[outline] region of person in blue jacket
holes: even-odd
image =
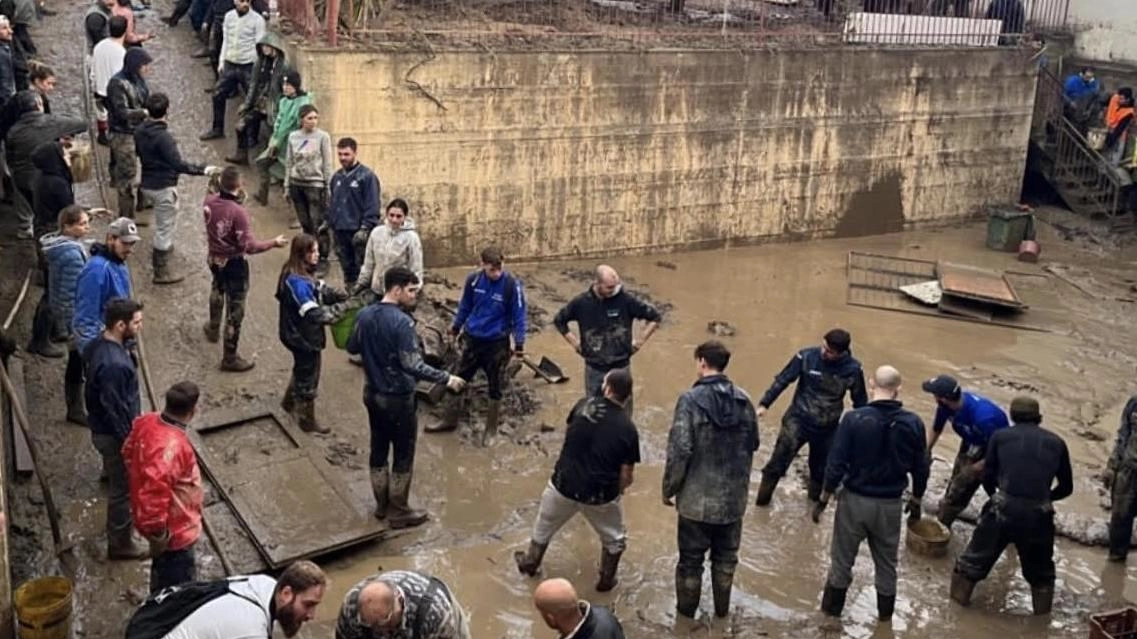
[[[1077,103],[1086,97],[1098,95],[1100,88],[1100,84],[1095,75],[1094,69],[1090,67],[1083,67],[1078,73],[1070,75],[1064,82],[1064,95],[1067,101],[1071,104]]]
[[[861,363],[851,355],[851,335],[846,331],[837,327],[825,333],[821,345],[803,349],[794,355],[759,401],[757,412],[760,419],[790,383],[796,383],[795,393],[790,407],[784,415],[773,453],[763,469],[755,505],[764,506],[769,504],[777,484],[787,471],[794,458],[804,445],[809,445],[808,461],[809,471],[808,498],[815,503],[820,499],[828,454],[844,407],[844,396],[850,395],[854,409],[866,406],[868,399]]]
[[[381,200],[381,185],[372,170],[357,160],[357,141],[345,136],[337,142],[337,156],[342,168],[333,175],[330,184],[330,205],[327,212],[327,222],[334,234],[334,242],[344,276],[344,285],[350,290],[358,279],[371,230],[378,224],[378,211]]]
[[[78,204],[65,207],[59,214],[59,232],[46,234],[40,241],[47,264],[48,274],[47,293],[52,317],[62,326],[70,326],[75,310],[76,290],[79,276],[87,261],[87,253],[82,242],[90,228],[88,215]],[[65,376],[66,420],[75,424],[87,426],[87,419],[83,398],[84,378],[82,359],[78,350],[73,346],[69,349]]]
[[[276,297],[279,303],[279,338],[293,356],[292,374],[281,405],[294,416],[302,430],[306,432],[329,433],[330,428],[317,422],[314,411],[319,381],[322,351],[326,346],[326,326],[339,320],[345,309],[341,304],[347,300],[347,293],[329,286],[314,276],[320,257],[316,237],[302,233],[292,239],[289,259],[283,267],[278,282]]]
[[[982,484],[984,473],[984,461],[990,438],[997,431],[1009,426],[1007,415],[1000,407],[990,400],[977,394],[962,391],[958,381],[948,375],[940,375],[923,383],[922,389],[934,396],[937,406],[927,447],[929,456],[949,420],[962,441],[954,463],[950,480],[938,512],[938,519],[949,529]]]
[[[485,424],[477,441],[484,446],[489,438],[496,434],[499,418],[502,395],[502,373],[511,353],[516,357],[524,357],[527,305],[521,282],[504,269],[504,258],[501,251],[494,246],[481,251],[481,268],[467,276],[457,312],[449,332],[456,338],[462,334],[461,353],[456,375],[469,383],[480,368],[486,376],[488,384],[487,394],[489,399]],[[454,430],[464,409],[463,401],[452,398],[441,421],[425,428],[426,432],[441,432]]]
[[[109,225],[104,244],[96,243],[91,249],[91,257],[80,272],[76,285],[74,312],[71,324],[77,350],[81,353],[85,351],[88,344],[98,338],[103,328],[103,313],[106,302],[113,298],[132,298],[129,273],[125,261],[131,255],[140,239],[135,221],[121,216]]]

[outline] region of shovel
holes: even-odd
[[[558,365],[548,358],[543,356],[539,363],[535,363],[527,356],[523,356],[521,360],[523,364],[534,372],[536,376],[551,384],[559,384],[569,381],[568,377],[564,375],[562,370]]]

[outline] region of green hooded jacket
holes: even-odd
[[[285,52],[280,36],[270,29],[258,43],[258,57],[253,76],[252,83],[242,108],[243,112],[261,111],[271,120],[274,109],[282,96],[283,78],[287,69]],[[276,55],[271,57],[261,53],[261,46],[269,46],[276,50]]]
[[[305,93],[290,98],[282,96],[278,104],[272,133],[268,146],[281,150],[287,139],[289,134],[299,128],[299,110],[304,106],[313,102],[311,94]]]

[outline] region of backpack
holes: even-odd
[[[247,578],[230,579],[206,582],[196,582],[169,587],[149,596],[132,616],[128,623],[125,634],[125,639],[162,639],[187,618],[205,604],[227,594],[232,594],[248,601],[261,609],[261,603],[250,597],[229,589],[232,583],[246,582]]]

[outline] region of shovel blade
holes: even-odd
[[[554,383],[561,383],[568,380],[559,366],[547,357],[543,356],[538,364],[538,368]]]

